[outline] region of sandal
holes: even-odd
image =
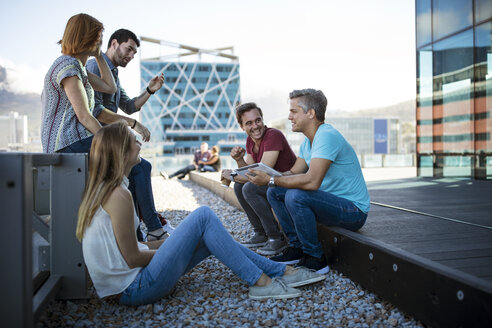
[[[165,240],[166,239],[170,236],[169,235],[166,231],[164,231],[159,235],[151,233],[147,233],[146,237],[147,241]]]

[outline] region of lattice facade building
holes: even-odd
[[[207,50],[173,44],[163,41],[142,37],[142,41],[157,43],[164,46],[172,46],[188,51],[174,55],[142,59],[140,64],[142,87],[154,76],[163,72],[165,77],[165,82],[163,86],[144,106],[141,112],[141,119],[144,125],[148,127],[152,134],[153,141],[162,142],[164,154],[192,154],[204,140],[211,146],[219,144],[222,153],[229,153],[231,146],[245,144],[245,135],[238,125],[235,118],[234,109],[240,102],[240,83],[239,62],[236,56],[223,53],[219,50]],[[230,62],[206,62],[201,60],[204,54],[212,58],[225,59]],[[182,57],[191,55],[198,57],[197,61],[182,61]]]

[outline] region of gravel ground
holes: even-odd
[[[424,327],[421,323],[399,311],[396,307],[384,301],[335,271],[331,271],[324,282],[301,288],[304,295],[298,299],[257,301],[247,299],[247,285],[213,257],[209,257],[190,272],[180,279],[171,295],[152,305],[133,307],[122,306],[112,301],[102,301],[97,298],[94,289],[90,289],[90,299],[77,301],[51,301],[37,324],[38,327],[178,327],[184,326],[201,327],[339,327]],[[164,180],[160,177],[153,177],[154,195],[157,209],[175,226],[188,214],[199,206],[207,205],[218,215],[226,228],[237,241],[249,239],[253,232],[244,213],[236,209],[209,191],[186,180]]]

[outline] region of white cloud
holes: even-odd
[[[24,94],[25,93],[35,93],[40,94],[43,88],[43,83],[44,77],[49,67],[41,66],[31,66],[28,64],[19,64],[0,57],[0,65],[6,69],[6,73],[7,83],[2,83],[2,87],[7,89],[12,92]]]

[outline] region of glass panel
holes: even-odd
[[[386,167],[411,167],[413,164],[413,154],[387,154],[386,156],[385,154],[383,166]]]
[[[434,44],[433,60],[434,68],[433,130],[434,152],[457,153],[474,153],[474,141],[473,103],[471,96],[473,73],[473,30],[469,30]],[[448,162],[444,161],[442,165],[446,166]]]
[[[438,40],[445,36],[456,32],[473,24],[472,5],[472,0],[433,0],[433,40]]]
[[[364,157],[364,167],[368,168],[375,167],[382,167],[383,165],[383,158],[381,154],[373,154],[375,155],[366,154]]]
[[[486,158],[486,175],[488,179],[491,179],[492,177],[492,156],[490,156]]]
[[[418,176],[431,177],[433,176],[433,157],[431,156],[421,156],[419,157],[418,168]]]
[[[478,163],[475,175],[478,178],[492,177],[492,172],[485,159],[492,151],[492,142],[491,138],[492,132],[492,44],[491,40],[492,36],[492,22],[487,22],[476,27],[475,30],[475,151],[478,156]]]
[[[417,152],[420,154],[431,154],[433,150],[433,142],[432,138],[433,134],[432,127],[433,118],[432,107],[433,83],[433,60],[431,47],[427,47],[417,52],[417,56],[418,60],[417,65],[417,110],[416,114],[417,124]]]
[[[448,156],[444,158],[443,176],[449,177],[452,176],[462,176],[471,177],[471,157],[465,156]]]
[[[416,0],[416,39],[417,47],[432,42],[431,17],[431,0]]]
[[[488,0],[475,0],[475,23],[488,19],[492,17],[492,1]]]

